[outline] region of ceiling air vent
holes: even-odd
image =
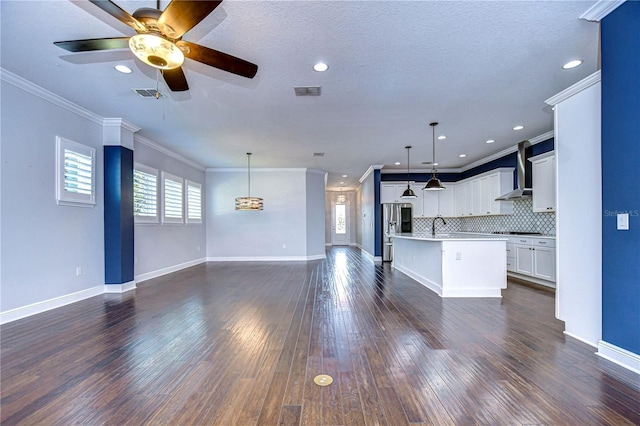
[[[324,156],[324,152],[315,152],[317,153],[313,153],[313,157],[322,157]]]
[[[154,88],[150,88],[152,89],[131,89],[140,96],[144,98],[154,98],[159,99],[160,97],[164,97],[164,95],[156,89]]]
[[[313,86],[315,87],[294,87],[295,95],[298,96],[320,96],[321,94],[321,87],[317,86]]]

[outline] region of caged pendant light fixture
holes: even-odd
[[[252,211],[263,210],[263,199],[256,197],[251,197],[250,192],[250,157],[253,153],[247,153],[248,161],[248,196],[244,197],[239,197],[235,199],[235,210],[246,211]]]
[[[412,147],[413,146],[406,146],[407,152],[407,188],[403,193],[400,198],[407,199],[417,198],[417,196],[411,188],[410,185],[410,179],[409,152]]]
[[[432,176],[423,189],[424,190],[444,190],[445,188],[437,177],[437,171],[435,167],[436,163],[435,138],[435,127],[440,123],[436,122],[429,123],[432,128],[433,140],[432,138],[433,144],[433,148],[432,171]]]

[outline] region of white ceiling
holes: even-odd
[[[189,92],[171,93],[161,83],[160,90],[168,96],[159,100],[141,98],[130,89],[156,87],[156,70],[134,59],[129,50],[71,53],[54,46],[53,41],[133,35],[134,31],[87,1],[1,1],[1,67],[104,117],[121,117],[143,129],[137,133],[205,167],[246,167],[246,152],[253,152],[252,167],[309,167],[329,171],[328,187],[354,187],[371,164],[406,170],[406,145],[412,145],[411,168],[425,168],[422,162],[431,160],[431,121],[441,122],[435,131],[448,137],[437,143],[437,158],[441,169],[461,167],[553,129],[553,114],[543,101],[595,71],[597,66],[598,24],[578,19],[595,1],[250,1],[226,0],[183,38],[258,64],[258,73],[252,81],[187,59],[183,67],[190,87]],[[294,86],[322,86],[321,97],[294,97]],[[113,1],[130,13],[140,7],[155,7],[155,1]],[[577,57],[585,62],[574,70],[562,70],[562,64]],[[320,60],[330,64],[327,73],[314,72],[312,65]],[[123,63],[134,70],[129,76],[116,72],[112,66]],[[526,127],[519,132],[511,130],[517,123]],[[314,152],[325,152],[324,157],[313,157]]]

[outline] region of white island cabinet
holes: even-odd
[[[459,233],[433,236],[416,234],[404,235],[396,235],[393,239],[393,267],[419,282],[443,297],[501,297],[501,290],[507,286],[507,263],[505,257],[507,238],[495,236],[477,236]]]

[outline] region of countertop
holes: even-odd
[[[389,235],[390,237],[395,238],[419,240],[432,241],[464,240],[467,241],[508,241],[509,239],[507,235],[495,234],[486,234],[470,233],[455,232],[451,233],[436,233],[434,237],[431,233],[408,233]]]

